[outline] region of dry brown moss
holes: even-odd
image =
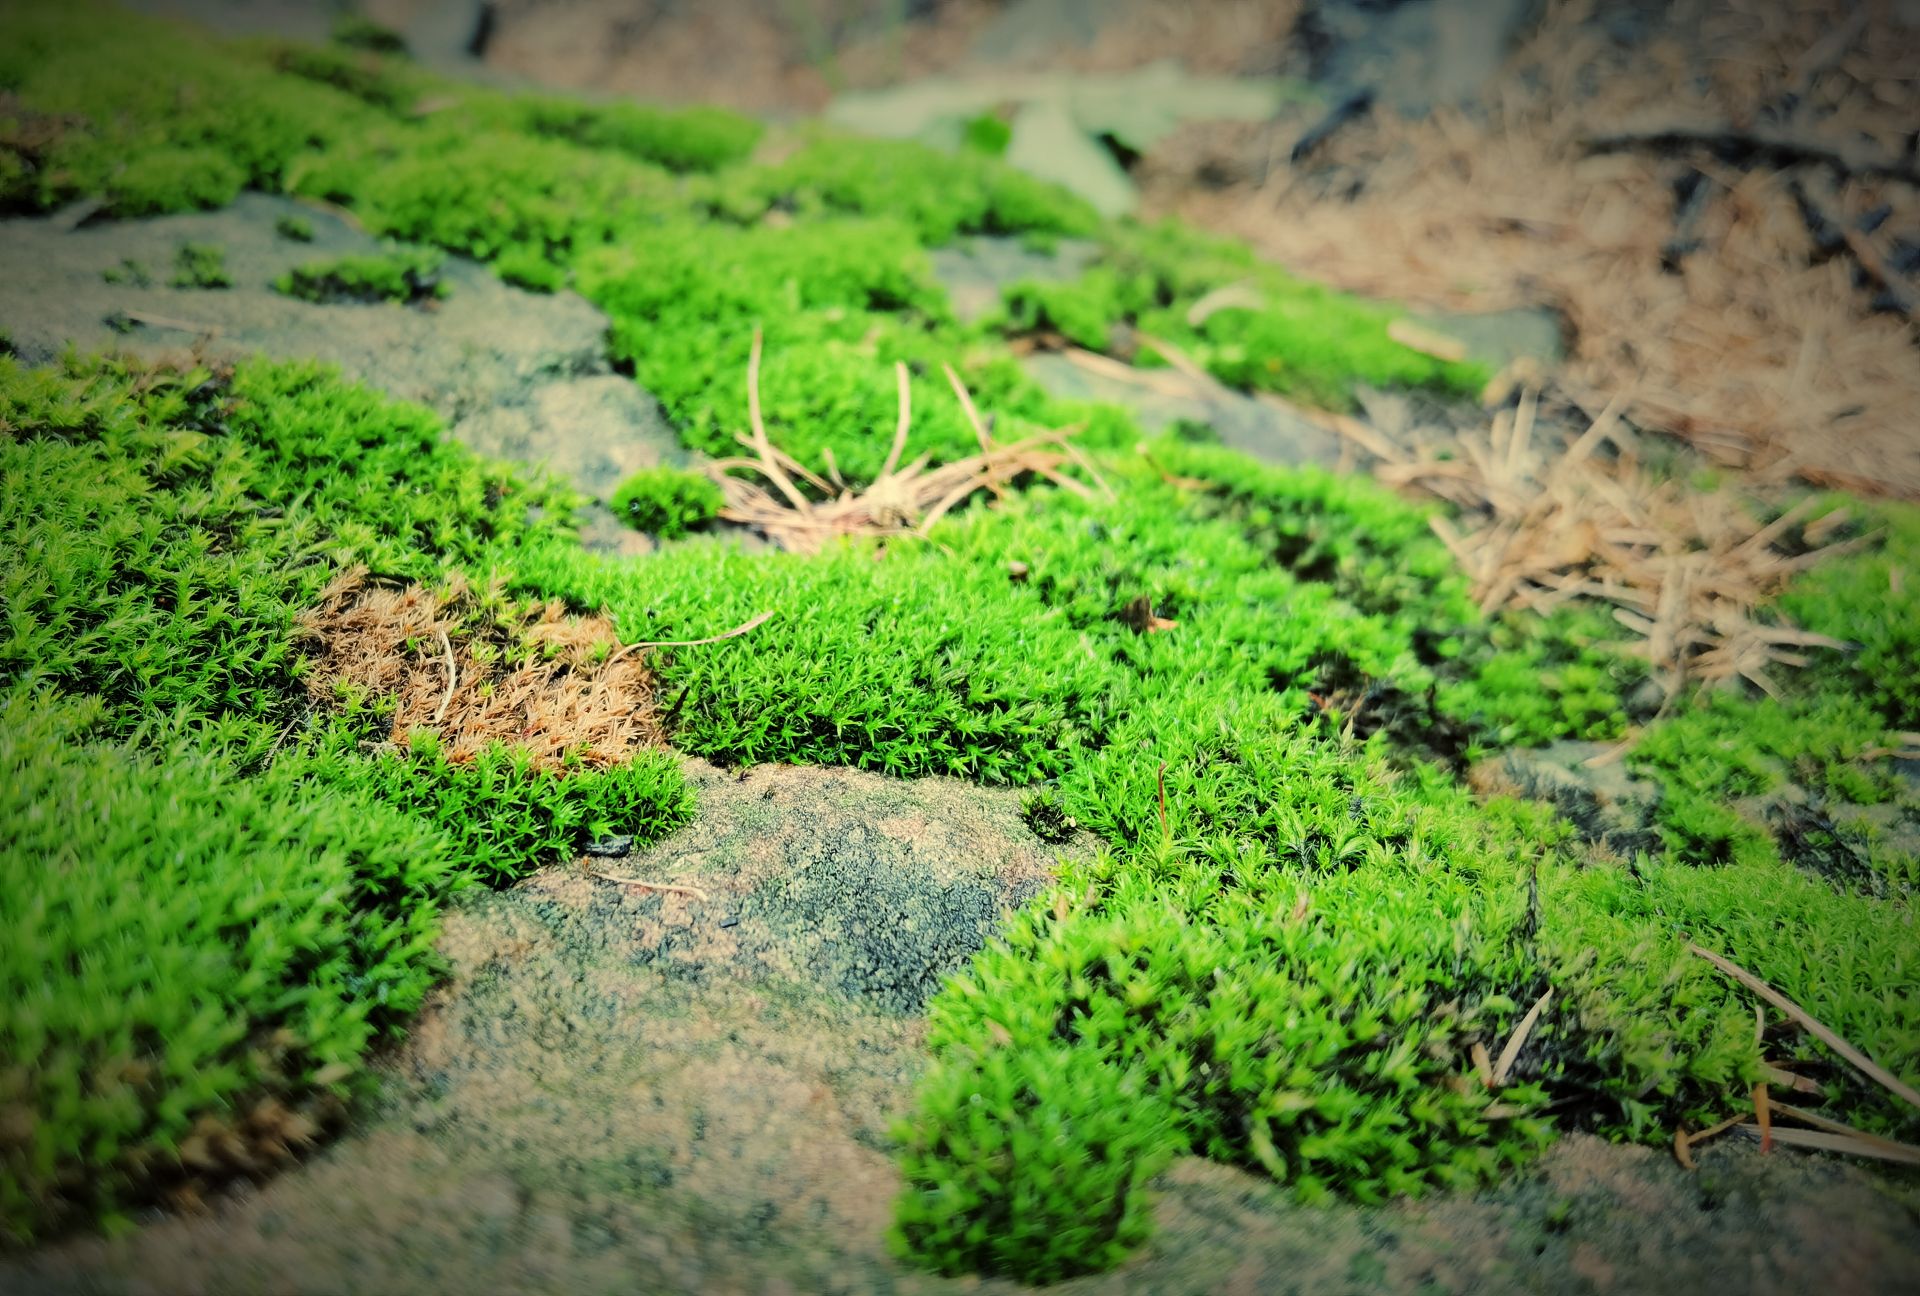
[[[652,675],[638,655],[618,653],[619,636],[607,616],[570,616],[558,601],[530,608],[512,605],[497,589],[477,591],[456,575],[442,590],[380,586],[359,566],[344,572],[323,591],[320,602],[299,618],[309,649],[308,695],[318,706],[332,708],[351,693],[394,700],[389,740],[402,745],[419,729],[435,732],[450,759],[462,762],[495,742],[526,748],[540,766],[558,767],[569,753],[595,768],[609,765],[661,740]]]

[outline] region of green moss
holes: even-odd
[[[349,561],[401,579],[433,580],[455,562],[483,570],[529,540],[562,534],[528,515],[567,516],[571,497],[479,462],[442,440],[433,416],[346,385],[320,366],[250,362],[225,378],[77,359],[63,371],[25,369],[0,359],[1,594],[9,613],[0,644],[0,768],[5,781],[6,930],[34,934],[0,953],[0,1046],[29,1064],[0,1076],[0,1102],[31,1117],[33,1138],[0,1147],[0,1232],[16,1241],[138,1204],[191,1169],[221,1175],[252,1167],[180,1158],[183,1140],[204,1120],[222,1129],[267,1099],[295,1108],[364,1091],[366,1052],[418,1005],[431,974],[434,902],[469,877],[508,881],[613,827],[651,838],[685,819],[691,803],[675,762],[657,754],[604,770],[534,771],[523,754],[498,749],[459,765],[423,748],[402,757],[365,757],[353,716],[307,726],[296,614]]]
[[[225,268],[224,248],[214,244],[182,243],[176,250],[174,269],[169,281],[172,286],[179,288],[222,288],[231,286],[232,281]]]
[[[323,47],[277,42],[266,47],[266,60],[277,70],[298,78],[331,87],[386,113],[397,113],[413,107],[432,83],[403,59],[388,57],[364,45],[357,47],[345,44]]]
[[[1851,501],[1851,510],[1863,519],[1855,532],[1878,531],[1878,542],[1866,550],[1823,563],[1797,579],[1781,600],[1781,607],[1803,627],[1858,646],[1850,653],[1821,655],[1816,671],[1824,687],[1867,698],[1892,730],[1920,730],[1920,579],[1920,507],[1884,501],[1865,506]],[[1850,503],[1837,496],[1826,502],[1837,507]]]
[[[99,195],[115,215],[138,215],[224,205],[246,184],[271,185],[291,159],[315,145],[346,138],[367,125],[372,110],[334,89],[280,76],[270,65],[199,39],[183,28],[83,0],[72,6],[12,6],[0,19],[0,85],[15,93],[23,107],[54,120],[59,126],[35,161],[34,202],[45,208],[85,195]]]
[[[397,55],[407,53],[405,41],[399,33],[358,14],[348,13],[336,18],[330,33],[333,42],[346,47],[380,54]]]
[[[373,230],[481,259],[535,287],[573,281],[611,317],[611,344],[694,447],[734,454],[754,327],[764,332],[762,395],[772,437],[803,460],[868,480],[892,441],[895,361],[909,368],[914,452],[948,460],[976,449],[941,371],[953,363],[1003,439],[1075,419],[1113,493],[1088,500],[1031,484],[948,517],[926,543],[834,544],[819,556],[749,555],[699,536],[629,564],[588,557],[556,526],[571,498],[445,445],[438,421],[298,365],[244,364],[229,381],[76,362],[62,375],[1,366],[3,686],[97,699],[86,742],[118,754],[105,781],[139,785],[141,763],[190,743],[209,773],[279,805],[378,804],[445,849],[449,876],[513,877],[615,821],[663,833],[686,813],[685,790],[664,757],[605,773],[538,772],[507,750],[458,766],[427,747],[368,759],[353,740],[366,712],[304,727],[293,615],[347,561],[404,581],[500,570],[525,594],[610,610],[624,639],[700,639],[772,611],[751,637],[653,654],[678,747],[727,761],[795,760],[1035,787],[1035,828],[1085,827],[1105,842],[934,1002],[931,1070],[904,1131],[900,1242],[927,1263],[1049,1278],[1112,1263],[1144,1234],[1144,1183],[1173,1151],[1255,1167],[1309,1200],[1334,1192],[1361,1200],[1489,1179],[1533,1153],[1555,1122],[1650,1139],[1743,1102],[1759,1059],[1747,995],[1685,949],[1695,939],[1754,969],[1907,1078],[1920,1076],[1907,866],[1870,854],[1882,887],[1795,872],[1784,835],[1738,817],[1737,798],[1789,775],[1831,801],[1900,799],[1863,744],[1916,722],[1911,564],[1920,514],[1877,512],[1881,543],[1804,576],[1783,604],[1802,623],[1862,645],[1821,657],[1787,699],[1682,711],[1650,729],[1635,770],[1664,783],[1662,851],[1619,866],[1578,857],[1567,826],[1539,808],[1470,799],[1450,771],[1468,755],[1513,743],[1616,734],[1636,674],[1588,618],[1487,625],[1423,512],[1366,483],[1259,467],[1217,448],[1166,439],[1142,460],[1124,415],[1047,400],[991,335],[957,325],[924,248],[964,232],[1100,236],[1104,258],[1080,283],[1016,289],[999,330],[1048,328],[1103,346],[1120,320],[1181,346],[1225,380],[1340,405],[1356,381],[1466,392],[1482,372],[1434,362],[1386,338],[1391,313],[1296,282],[1235,245],[1165,227],[1101,226],[1075,201],[979,156],[813,134],[775,165],[746,163],[750,127],[444,86],[390,59],[197,46],[164,27],[84,13],[0,15],[0,82],[27,110],[82,118],[12,172],[37,205],[98,193],[120,210],[176,210],[259,184],[346,203]],[[1499,1093],[1479,1080],[1474,1046],[1494,1053],[1546,987],[1556,997]],[[1836,1078],[1849,1118],[1911,1137],[1913,1114]],[[1246,301],[1187,322],[1202,297],[1233,285]],[[437,110],[402,114],[427,86]],[[1770,1036],[1770,1055],[1814,1046]]]
[[[1082,199],[977,152],[946,153],[913,142],[858,139],[821,134],[788,159],[756,176],[756,188],[771,203],[807,211],[812,208],[887,217],[905,222],[928,244],[942,244],[962,233],[1016,234],[1030,231],[1072,235],[1092,234],[1100,225],[1096,213]]]
[[[527,96],[514,100],[514,118],[519,126],[531,134],[563,139],[589,148],[614,151],[679,172],[711,172],[745,159],[758,141],[762,128],[756,121],[710,105],[670,110],[629,103],[590,104],[575,100]]]
[[[276,234],[290,241],[308,243],[313,242],[314,234],[311,222],[302,217],[288,215],[277,218],[274,227]]]
[[[123,258],[119,264],[102,272],[103,281],[110,284],[127,284],[131,286],[143,288],[151,286],[153,281],[151,274],[142,262],[131,258]]]
[[[613,511],[632,527],[664,539],[677,538],[713,519],[724,502],[719,487],[706,475],[668,467],[642,469],[622,483],[610,502]]]
[[[345,257],[301,265],[275,279],[274,288],[284,294],[316,303],[393,301],[411,304],[445,297],[450,289],[439,274],[443,259],[438,253],[416,249],[397,249],[385,253]]]
[[[349,142],[305,158],[288,173],[288,185],[297,192],[353,206],[369,229],[488,261],[512,248],[560,262],[574,250],[596,246],[639,231],[683,209],[685,202],[671,173],[650,165],[561,142],[488,129],[455,107],[417,124],[392,124],[359,133]]]
[[[922,1100],[940,1119],[900,1124],[895,1132],[907,1187],[900,1200],[893,1238],[897,1252],[943,1273],[1006,1272],[1032,1282],[1047,1282],[1112,1267],[1148,1236],[1152,1225],[1147,1183],[1170,1159],[1178,1144],[1170,1111],[1154,1103],[1150,1082],[1138,1071],[1114,1067],[1096,1047],[1053,1045],[1045,1048],[997,1052],[975,1074],[944,1073],[922,1091]]]
[[[1481,390],[1491,373],[1482,363],[1438,361],[1392,340],[1387,329],[1398,313],[1298,279],[1255,258],[1244,246],[1166,225],[1154,227],[1123,226],[1108,230],[1102,260],[1074,282],[1021,282],[1006,290],[1004,327],[1013,331],[1054,330],[1083,346],[1104,350],[1113,324],[1126,322],[1143,334],[1176,345],[1216,377],[1237,387],[1279,392],[1331,408],[1350,408],[1354,383],[1468,394]],[[1140,350],[1141,363],[1165,363],[1149,342]],[[1218,290],[1224,294],[1193,322],[1204,297]]]
[[[530,247],[514,245],[501,252],[494,266],[496,273],[506,282],[530,291],[549,293],[558,291],[566,285],[568,277],[566,269]]]
[[[590,840],[619,832],[648,844],[690,820],[694,801],[673,756],[650,751],[603,770],[574,766],[555,770],[537,767],[525,750],[493,745],[467,760],[452,761],[427,730],[417,731],[407,752],[368,759],[360,756],[350,729],[342,729],[316,753],[286,763],[324,797],[341,790],[403,810],[443,833],[470,874],[492,885],[505,886],[542,867],[576,857]]]
[[[26,1137],[0,1145],[0,1236],[15,1244],[134,1205],[195,1170],[234,1175],[257,1164],[185,1148],[201,1122],[239,1134],[242,1146],[274,1133],[241,1134],[246,1115],[267,1102],[297,1112],[328,1096],[366,1090],[368,1051],[416,1010],[433,977],[434,897],[455,884],[445,839],[403,816],[345,795],[305,798],[274,780],[244,781],[190,746],[148,755],[99,739],[101,704],[64,703],[16,686],[0,696],[0,781],[8,830],[0,851],[11,883],[0,892],[0,923],[11,934],[0,957],[0,1050],[11,1062],[0,1081],[0,1102],[32,1118]],[[272,1164],[272,1151],[248,1146],[244,1155]]]
[[[1616,623],[1597,610],[1573,605],[1546,618],[1506,616],[1490,627],[1488,642],[1493,650],[1472,678],[1449,680],[1441,686],[1440,707],[1472,725],[1488,747],[1538,746],[1563,738],[1597,741],[1621,738],[1628,722],[1622,697],[1647,676],[1647,664],[1620,651]]]

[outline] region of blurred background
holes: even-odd
[[[1694,0],[746,0],[363,0],[354,11],[398,34],[423,64],[481,79],[664,102],[721,104],[781,120],[820,115],[854,130],[992,147],[1018,165],[1079,190],[1108,213],[1175,214],[1242,238],[1298,273],[1353,290],[1451,312],[1526,312],[1512,326],[1554,335],[1562,385],[1599,403],[1625,392],[1638,425],[1685,438],[1730,470],[1920,498],[1920,366],[1913,351],[1920,286],[1920,0]],[[218,29],[325,37],[347,7],[292,0],[142,0],[141,7],[190,17]]]

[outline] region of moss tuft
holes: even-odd
[[[610,502],[614,512],[630,526],[663,539],[675,539],[715,518],[724,501],[719,488],[707,475],[663,466],[640,470],[621,484]]]

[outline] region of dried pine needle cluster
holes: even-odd
[[[708,468],[724,495],[721,518],[757,527],[788,550],[815,551],[831,535],[891,536],[923,532],[980,489],[1000,493],[1018,478],[1035,474],[1083,496],[1092,493],[1087,484],[1065,474],[1076,466],[1104,490],[1093,468],[1069,440],[1071,429],[1045,432],[1008,445],[996,445],[958,374],[948,365],[945,373],[975,433],[981,452],[930,469],[928,454],[900,466],[912,419],[906,366],[896,362],[899,413],[891,449],[877,477],[861,491],[845,484],[829,448],[824,479],[770,443],[762,417],[758,379],[763,336],[756,326],[747,372],[751,433],[736,436],[754,455],[718,460]],[[765,480],[770,488],[739,473],[750,472]],[[802,489],[803,482],[818,498]]]
[[[1418,120],[1379,116],[1344,128],[1298,169],[1276,164],[1266,180],[1223,192],[1183,185],[1168,196],[1184,215],[1246,237],[1282,263],[1344,288],[1447,309],[1477,311],[1545,303],[1563,314],[1571,345],[1564,379],[1595,407],[1611,392],[1632,391],[1625,413],[1638,426],[1680,435],[1726,466],[1835,488],[1920,499],[1920,442],[1912,434],[1912,411],[1920,402],[1915,316],[1920,284],[1907,242],[1920,219],[1920,176],[1904,140],[1920,116],[1920,29],[1901,24],[1884,6],[1744,0],[1677,6],[1633,44],[1616,40],[1589,0],[1556,0],[1488,93],[1483,115],[1441,108]]]
[[[1638,463],[1633,441],[1618,422],[1625,398],[1616,399],[1577,436],[1539,435],[1540,392],[1525,387],[1514,408],[1497,411],[1488,427],[1427,438],[1411,452],[1355,420],[1341,420],[1341,429],[1379,459],[1372,472],[1387,483],[1418,489],[1459,506],[1469,520],[1464,528],[1437,516],[1432,526],[1467,571],[1483,611],[1515,607],[1545,613],[1573,598],[1608,602],[1670,696],[1687,680],[1726,684],[1742,678],[1777,697],[1770,665],[1805,666],[1804,648],[1845,648],[1838,640],[1756,617],[1756,611],[1795,573],[1868,537],[1822,543],[1850,519],[1843,508],[1815,516],[1817,501],[1809,499],[1762,526],[1723,493],[1702,494],[1654,477]],[[1808,549],[1788,557],[1775,546],[1795,530]]]
[[[403,745],[415,730],[433,731],[451,760],[463,762],[496,741],[526,748],[538,766],[556,767],[570,755],[592,767],[608,766],[659,740],[652,675],[637,654],[614,650],[619,638],[608,618],[568,616],[556,601],[528,612],[512,608],[494,591],[476,592],[457,575],[438,593],[416,585],[398,589],[371,584],[366,569],[356,566],[337,577],[299,622],[312,650],[313,668],[305,683],[316,706],[335,707],[346,693],[395,700],[389,740]]]

